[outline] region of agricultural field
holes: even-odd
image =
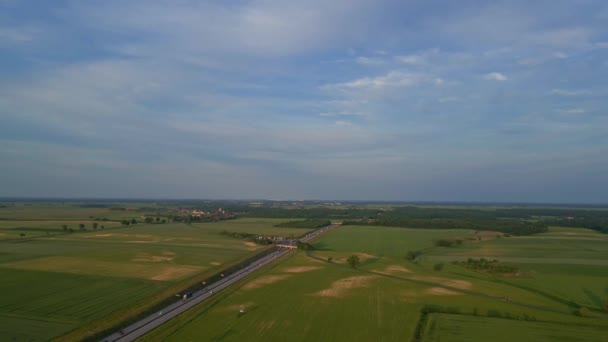
[[[135,210],[142,204],[131,203],[127,205],[120,204],[95,207],[91,207],[85,204],[74,203],[52,202],[47,203],[39,202],[33,203],[15,203],[4,207],[0,207],[0,220],[78,220],[98,218],[106,218],[109,220],[118,220],[140,216]],[[123,208],[126,210],[115,210],[118,208]],[[145,205],[150,208],[150,203]]]
[[[457,342],[482,341],[510,342],[519,340],[524,341],[548,341],[577,341],[600,342],[605,341],[606,327],[598,326],[572,325],[563,323],[522,321],[466,315],[440,314],[436,313],[430,315],[423,341],[428,342],[451,341]]]
[[[76,221],[72,220],[29,220],[25,221],[21,220],[2,220],[0,223],[0,241],[6,240],[25,239],[51,235],[64,234],[70,229],[78,232],[80,224],[84,224],[87,229],[93,229],[93,224],[97,223],[99,229],[115,228],[121,226],[120,222],[110,221],[100,221],[80,220]],[[66,230],[62,229],[65,225]]]
[[[83,208],[66,210],[57,206],[40,212],[19,208],[26,218],[8,219],[5,211],[0,213],[0,261],[1,292],[8,295],[0,297],[0,335],[5,340],[46,340],[69,333],[63,340],[79,340],[99,329],[110,326],[140,312],[152,303],[162,300],[195,282],[210,275],[267,247],[252,242],[228,237],[219,233],[224,230],[264,235],[299,236],[307,230],[273,227],[285,219],[241,219],[208,223],[194,223],[138,224],[127,227],[111,221],[100,221],[98,229],[92,229],[90,216],[101,215],[100,209]],[[75,228],[73,233],[64,231],[63,225]],[[85,224],[87,231],[81,231],[76,228],[81,223]]]
[[[444,230],[359,226],[343,226],[333,230],[316,241],[313,252],[295,251],[287,258],[245,280],[241,284],[171,321],[143,338],[148,341],[166,340],[171,341],[197,340],[240,341],[288,340],[297,341],[323,340],[340,341],[447,341],[484,340],[500,335],[505,341],[516,339],[518,329],[537,340],[603,340],[608,329],[608,317],[601,306],[608,298],[607,269],[592,263],[563,266],[554,262],[559,258],[558,248],[563,248],[566,254],[582,263],[586,260],[607,260],[608,241],[604,235],[583,229],[551,228],[548,233],[522,237],[501,237],[491,232],[478,233],[468,230]],[[449,261],[483,257],[499,258],[531,258],[535,262],[507,263],[520,269],[513,274],[498,274],[472,270]],[[465,243],[451,247],[436,247],[434,241],[438,239],[462,239]],[[357,268],[351,268],[346,261],[350,255],[357,255],[361,263]],[[421,257],[412,261],[405,258],[408,251],[422,251]],[[585,248],[580,241],[592,241]]]

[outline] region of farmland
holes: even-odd
[[[9,340],[46,340],[71,332],[65,340],[80,339],[99,329],[106,328],[142,311],[151,304],[168,297],[192,283],[217,272],[225,267],[266,247],[251,242],[222,236],[219,232],[226,230],[265,235],[301,235],[307,230],[275,227],[282,219],[244,219],[207,223],[136,224],[126,228],[114,220],[135,218],[138,213],[117,213],[108,209],[49,206],[33,205],[0,209],[0,276],[3,280],[0,290],[11,295],[0,298],[0,335]],[[99,217],[108,217],[107,221],[93,220]],[[73,232],[65,231],[64,225],[73,228]],[[81,223],[86,227],[82,231],[78,228]],[[94,222],[98,223],[97,229],[91,228]]]
[[[419,210],[408,208],[390,214],[368,207],[314,208],[263,208],[235,205],[233,209],[249,216],[203,223],[187,216],[171,219],[172,208],[151,203],[82,204],[74,203],[20,203],[0,208],[0,276],[7,280],[0,284],[0,291],[13,294],[0,299],[0,334],[14,340],[79,340],[93,337],[110,328],[114,329],[171,299],[181,291],[263,250],[270,238],[302,236],[316,222],[350,218],[354,224],[336,228],[314,242],[312,251],[295,251],[148,334],[143,340],[296,340],[375,340],[388,341],[484,340],[493,331],[521,330],[538,340],[555,338],[572,339],[574,325],[581,327],[581,336],[592,341],[608,328],[608,316],[603,312],[608,296],[608,236],[590,228],[550,226],[550,222],[559,222],[559,216],[548,217],[542,226],[536,223],[528,227],[542,227],[543,234],[520,230],[521,236],[511,236],[503,231],[479,230],[504,216],[522,226],[537,219],[525,215],[514,219],[511,211],[488,209],[457,209],[430,207]],[[479,220],[476,230],[447,228],[451,224],[466,227]],[[388,226],[377,218],[392,216],[398,227]],[[435,214],[444,218],[438,221],[442,229],[429,228]],[[408,222],[420,223],[422,227],[410,228],[401,226]],[[355,269],[348,265],[353,256],[360,262]],[[205,204],[200,211],[213,212],[213,204]],[[369,224],[357,217],[373,215]],[[155,218],[154,222],[140,223],[147,217]],[[275,218],[257,217],[265,213]],[[452,223],[449,217],[462,217]],[[187,207],[178,212],[193,212]]]
[[[573,339],[581,325],[581,336],[591,341],[602,339],[608,326],[608,315],[602,313],[601,305],[608,298],[605,268],[595,264],[591,260],[607,260],[608,241],[598,232],[551,227],[547,233],[532,236],[498,238],[496,233],[484,233],[491,238],[476,239],[478,233],[468,230],[444,230],[354,226],[343,226],[324,236],[315,243],[316,250],[311,253],[295,252],[287,259],[244,281],[241,286],[224,293],[151,333],[143,340],[217,340],[230,341],[282,340],[307,341],[311,340],[360,341],[374,340],[391,341],[486,340],[488,336],[504,334],[504,341],[519,337],[514,331],[521,330],[540,340]],[[533,259],[534,262],[512,263],[521,270],[515,275],[488,274],[467,269],[449,261],[492,254],[486,251],[501,251],[496,257]],[[567,255],[586,265],[559,265],[554,262],[559,255],[554,244],[557,239]],[[462,245],[447,248],[434,246],[433,241],[440,238],[465,240]],[[345,260],[352,254],[359,256],[361,264],[357,270],[349,267]],[[413,249],[422,251],[421,257],[414,262],[404,259],[406,252]],[[433,270],[438,261],[444,264],[441,271]],[[582,249],[581,241],[593,241],[590,246]],[[477,325],[485,327],[477,331]]]
[[[475,316],[440,314],[432,314],[428,323],[429,328],[425,335],[424,342],[452,341],[456,342],[463,341],[491,341],[507,342],[518,340],[541,341],[554,341],[558,340],[569,341],[582,341],[597,342],[604,341],[606,328],[598,326],[572,325],[562,323],[540,322],[527,322]]]

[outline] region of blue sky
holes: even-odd
[[[608,4],[604,1],[316,1],[0,1],[0,196],[320,199],[608,203],[608,40]]]

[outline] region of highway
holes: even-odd
[[[288,248],[280,248],[280,249],[268,255],[256,260],[243,269],[228,275],[222,279],[196,292],[192,293],[191,297],[174,303],[153,314],[150,315],[133,324],[102,339],[103,342],[111,342],[118,341],[122,342],[133,341],[151,331],[157,327],[179,315],[211,297],[247,276],[290,252]],[[337,224],[327,226],[323,227],[309,233],[299,241],[308,242],[314,239],[328,230],[337,226]]]

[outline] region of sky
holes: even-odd
[[[608,1],[549,1],[385,1],[381,0],[231,1],[52,1],[0,0],[0,196],[30,197],[264,199],[296,199],[608,203]]]

